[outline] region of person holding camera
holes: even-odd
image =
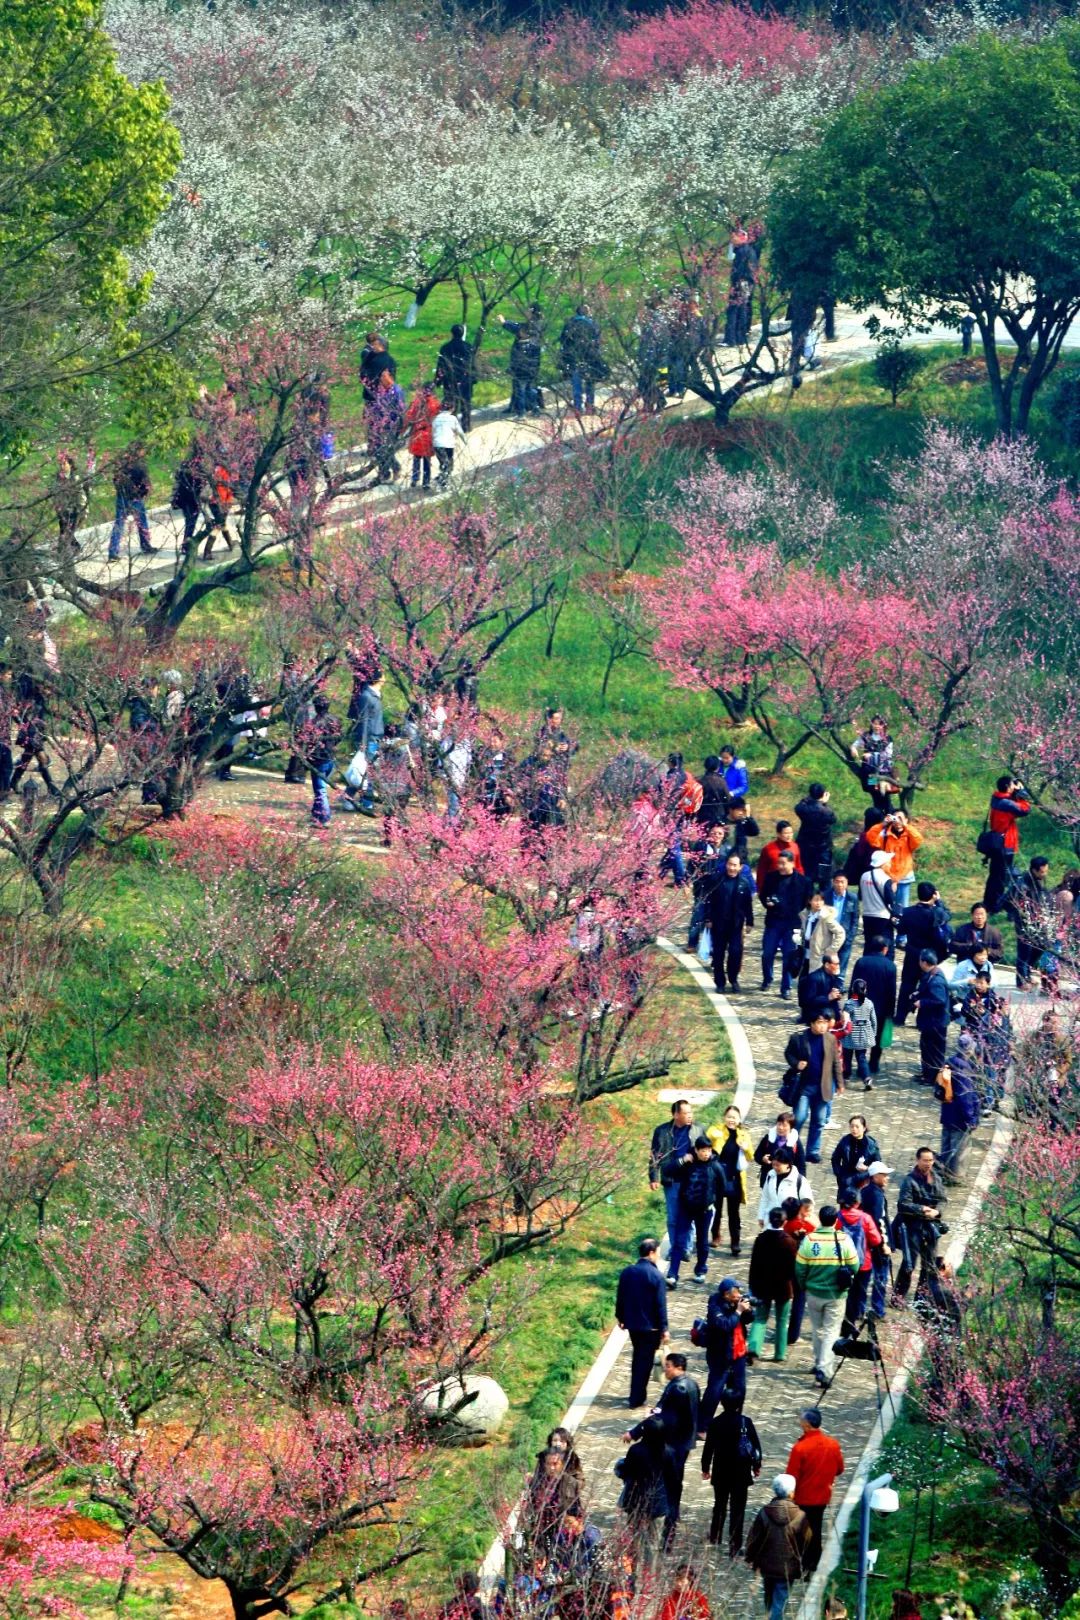
[[[898,1195],[894,1237],[903,1259],[895,1282],[894,1304],[905,1304],[916,1266],[920,1272],[917,1292],[930,1285],[935,1271],[936,1251],[940,1237],[949,1231],[940,1218],[947,1199],[944,1184],[936,1169],[934,1150],[928,1147],[919,1147],[913,1169],[902,1181]]]
[[[988,858],[988,869],[984,899],[988,911],[992,914],[1000,909],[1011,882],[1016,859],[1021,843],[1019,821],[1030,813],[1031,807],[1023,782],[1008,773],[997,778],[995,791],[990,798],[986,829],[1000,840],[1000,848],[993,851]]]
[[[901,912],[907,907],[914,880],[915,855],[923,843],[923,836],[909,820],[904,810],[895,810],[885,815],[882,822],[868,828],[865,836],[870,846],[887,854],[889,859],[884,871],[895,886],[895,908]],[[901,935],[896,941],[902,947],[906,941]]]
[[[795,813],[799,819],[797,842],[805,873],[817,887],[824,887],[831,879],[833,867],[833,832],[836,822],[836,815],[829,805],[830,794],[823,783],[817,781],[810,784],[807,795],[796,804]]]
[[[704,1439],[721,1398],[727,1396],[736,1404],[735,1409],[741,1410],[746,1395],[747,1333],[754,1309],[752,1302],[744,1297],[736,1278],[726,1276],[708,1302],[705,1331],[707,1364],[709,1376],[699,1415],[699,1438]]]

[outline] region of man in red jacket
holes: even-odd
[[[822,1430],[820,1409],[810,1407],[799,1416],[802,1436],[791,1449],[786,1470],[796,1481],[793,1497],[797,1505],[805,1513],[811,1529],[811,1538],[804,1560],[804,1569],[809,1572],[817,1568],[822,1552],[822,1530],[825,1511],[831,1499],[834,1481],[844,1470],[843,1452],[837,1440]]]
[[[793,853],[795,871],[802,874],[804,870],[798,846],[796,842],[792,825],[789,821],[781,820],[776,823],[776,838],[764,845],[759,856],[756,872],[756,887],[760,897],[766,878],[778,869],[780,852]]]

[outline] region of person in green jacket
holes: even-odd
[[[848,1289],[858,1271],[860,1259],[850,1235],[837,1226],[836,1206],[826,1205],[819,1210],[819,1227],[804,1236],[797,1253],[794,1284],[806,1292],[806,1309],[811,1325],[814,1369],[813,1376],[820,1385],[828,1386],[837,1362],[832,1348],[840,1329]]]

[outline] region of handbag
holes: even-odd
[[[855,1279],[856,1273],[853,1268],[844,1263],[837,1233],[834,1226],[834,1244],[836,1256],[841,1263],[838,1267],[836,1275],[838,1283],[845,1292],[850,1288]]]
[[[989,829],[989,819],[987,815],[983,828],[976,841],[976,852],[987,859],[1004,852],[1004,834]]]
[[[798,1069],[789,1069],[785,1072],[778,1090],[778,1094],[785,1107],[792,1107],[798,1095],[800,1075]]]
[[[892,1048],[894,1037],[894,1026],[892,1018],[886,1018],[881,1031],[880,1045],[883,1051]]]
[[[696,948],[696,954],[699,961],[705,967],[711,966],[713,959],[713,950],[711,929],[707,923],[700,931]]]
[[[708,1343],[707,1320],[699,1317],[693,1320],[690,1331],[690,1343],[697,1348],[706,1348]]]
[[[363,787],[368,777],[369,763],[366,749],[362,748],[355,753],[344,773],[344,780],[347,787],[354,792]]]

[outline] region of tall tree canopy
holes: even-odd
[[[789,285],[815,296],[827,289],[860,307],[879,304],[905,328],[936,318],[956,326],[969,309],[980,326],[999,431],[1009,435],[1025,431],[1035,393],[1057,363],[1063,338],[1080,307],[1080,26],[1069,23],[1034,44],[984,34],[932,61],[918,63],[895,85],[865,92],[828,123],[820,146],[795,158],[773,200],[771,223],[774,268]],[[1016,349],[1000,347],[1002,328]]]

